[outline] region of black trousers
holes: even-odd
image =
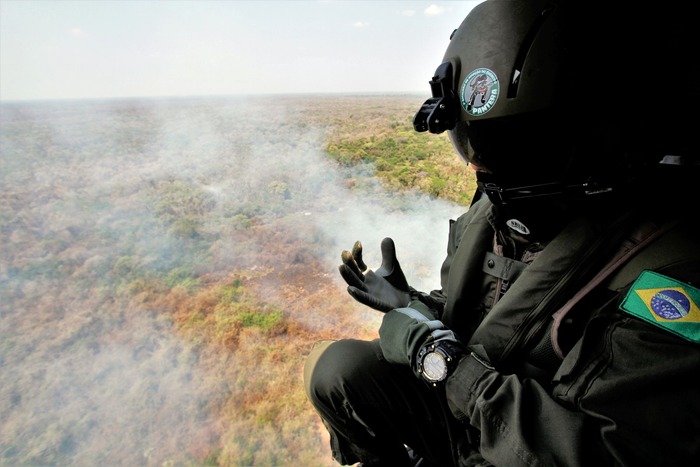
[[[465,437],[465,430],[449,412],[445,400],[443,387],[430,387],[415,376],[410,368],[391,364],[384,360],[378,341],[342,340],[318,342],[308,357],[304,371],[305,387],[309,398],[330,433],[332,454],[335,460],[344,465],[362,462],[368,465],[388,465],[395,466],[412,465],[406,450],[407,446],[427,462],[442,466],[458,465],[453,456],[460,438]]]

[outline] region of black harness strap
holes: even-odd
[[[556,355],[562,360],[565,356],[558,341],[560,325],[570,310],[584,297],[599,285],[614,272],[618,269],[643,248],[675,226],[677,222],[669,222],[660,227],[647,220],[635,230],[623,244],[611,260],[596,275],[553,315],[553,321],[551,329],[551,344]]]

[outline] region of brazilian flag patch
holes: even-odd
[[[690,341],[700,344],[700,309],[698,305],[700,301],[700,289],[652,271],[645,270],[638,277],[627,294],[620,307],[624,311],[641,319],[665,329]]]

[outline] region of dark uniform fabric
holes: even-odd
[[[570,220],[550,241],[518,245],[511,244],[498,226],[502,224],[489,200],[484,197],[451,225],[446,258],[441,273],[441,290],[432,291],[428,300],[446,325],[483,358],[464,357],[444,387],[434,388],[417,379],[409,368],[386,363],[376,342],[339,341],[311,353],[305,376],[308,395],[330,432],[334,458],[344,464],[359,462],[407,466],[404,444],[437,465],[560,466],[616,465],[691,465],[700,457],[700,345],[620,310],[620,303],[642,271],[649,268],[697,288],[700,283],[700,237],[682,217],[670,225],[664,216],[647,224],[644,242],[634,235],[645,216],[628,213],[617,216],[580,216]],[[571,302],[572,297],[591,283],[595,286]],[[568,311],[557,320],[552,317],[566,305]],[[495,261],[493,255],[511,257],[508,261]],[[616,264],[609,260],[622,257]]]
[[[416,377],[406,368],[388,363],[383,358],[378,340],[366,341],[348,339],[335,342],[326,342],[312,351],[311,359],[318,358],[313,367],[312,386],[307,388],[308,395],[318,410],[331,435],[331,447],[334,458],[343,464],[351,464],[360,460],[383,459],[395,466],[410,465],[404,443],[423,453],[427,453],[441,465],[452,465],[450,431],[459,432],[459,423],[450,416],[442,395],[424,384],[416,384]]]

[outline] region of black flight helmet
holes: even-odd
[[[638,174],[660,163],[692,159],[697,153],[682,143],[693,131],[682,107],[698,103],[697,64],[697,40],[682,23],[688,19],[675,9],[642,11],[638,3],[616,2],[608,6],[580,0],[488,0],[476,6],[453,33],[442,61],[430,83],[433,97],[425,102],[414,118],[414,129],[436,133],[447,132],[461,158],[486,170],[477,172],[478,188],[499,205],[534,199],[571,197],[586,198],[625,189]],[[680,80],[694,75],[693,82],[683,82],[683,100],[668,98],[660,109],[659,81],[677,90],[679,84],[664,81],[667,71]]]

